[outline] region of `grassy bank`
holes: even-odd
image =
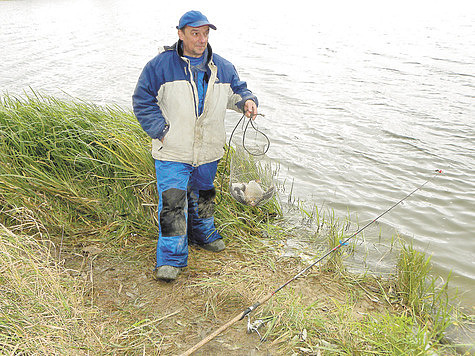
[[[243,207],[237,204],[225,190],[219,193],[216,220],[228,246],[224,253],[214,254],[191,246],[189,265],[175,283],[156,282],[151,277],[155,239],[157,234],[155,180],[148,139],[130,113],[119,108],[106,108],[79,101],[64,101],[34,94],[20,98],[3,96],[0,105],[0,245],[1,249],[0,302],[0,351],[9,354],[175,354],[183,351],[287,280],[303,267],[299,258],[282,258],[277,251],[282,243],[293,232],[280,224],[281,208],[275,200],[260,208]],[[245,321],[235,326],[203,348],[198,354],[336,354],[349,355],[454,354],[453,346],[443,344],[443,332],[452,320],[446,285],[438,286],[428,276],[430,265],[427,257],[408,246],[403,246],[393,280],[385,280],[367,275],[357,276],[346,273],[342,257],[315,269],[278,294],[253,314],[251,322],[261,326],[252,334],[245,333]],[[316,235],[330,247],[344,233],[342,228],[331,222]],[[221,161],[218,172],[225,170]]]

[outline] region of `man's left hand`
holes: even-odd
[[[254,120],[256,117],[258,113],[257,111],[257,107],[256,103],[252,100],[251,101],[250,99],[246,101],[244,105],[244,113],[246,117],[251,118]]]

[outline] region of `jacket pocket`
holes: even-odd
[[[152,139],[152,152],[151,152],[153,157],[157,157],[155,156],[158,155],[159,151],[163,148],[163,143],[158,139]]]

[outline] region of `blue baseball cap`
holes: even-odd
[[[192,11],[194,10],[186,12],[179,20],[179,26],[178,24],[177,29],[181,29],[186,26],[195,27],[199,27],[207,25],[211,28],[215,30],[216,30],[216,26],[215,26],[209,22],[205,15],[204,15],[199,11]]]

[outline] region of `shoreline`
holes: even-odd
[[[276,252],[293,231],[278,225],[282,212],[279,202],[275,199],[258,208],[240,206],[226,192],[216,210],[216,221],[224,236],[228,247],[223,253],[214,254],[194,246],[190,248],[189,264],[175,283],[157,282],[151,276],[155,248],[156,224],[153,165],[148,152],[148,141],[129,112],[80,102],[67,102],[36,94],[22,99],[3,97],[0,107],[0,126],[3,131],[1,156],[4,163],[0,170],[0,224],[4,262],[3,277],[9,287],[2,291],[2,299],[10,312],[1,315],[5,351],[81,354],[137,353],[143,351],[149,354],[173,354],[184,351],[297,273],[304,265],[300,258],[280,256]],[[394,279],[377,278],[368,274],[356,275],[345,272],[344,257],[339,253],[295,282],[253,313],[252,321],[262,320],[259,332],[266,340],[261,342],[257,333],[247,334],[242,323],[231,328],[195,354],[218,353],[225,350],[227,354],[314,354],[323,353],[350,354],[393,353],[398,351],[455,354],[454,347],[443,343],[443,333],[451,323],[473,322],[473,316],[460,314],[454,321],[444,285],[440,288],[427,277],[430,270],[429,259],[409,246],[403,245]],[[331,249],[345,234],[345,228],[328,219],[325,228],[314,237]],[[443,307],[433,315],[436,303]]]

